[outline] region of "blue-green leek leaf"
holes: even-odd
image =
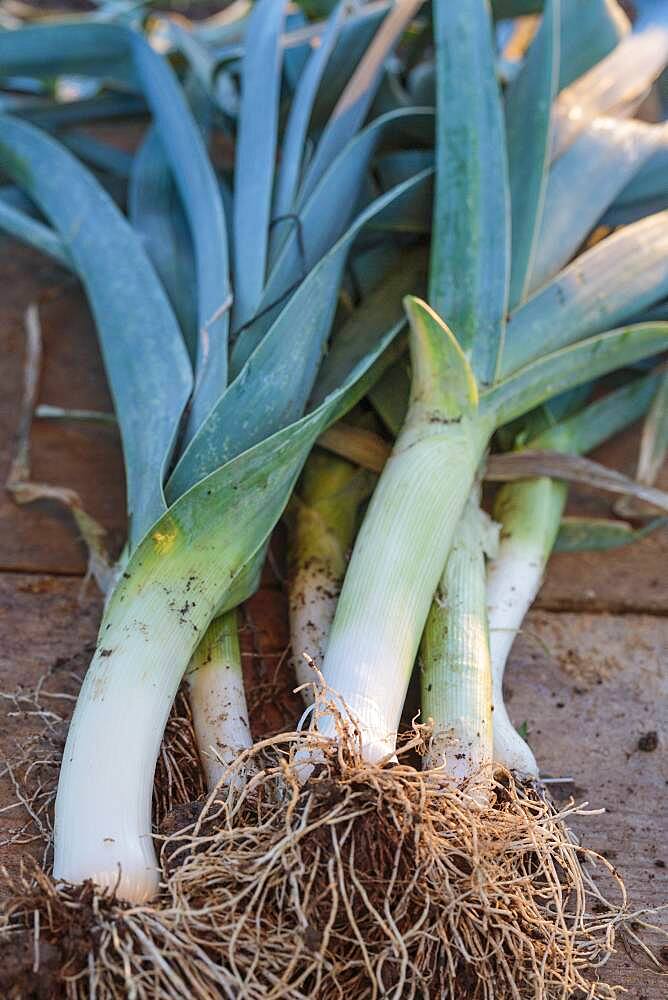
[[[530,48],[521,71],[511,84],[506,95],[506,120],[512,220],[512,264],[509,303],[512,310],[525,298],[540,227],[550,156],[552,106],[557,90],[559,67],[560,19],[560,0],[547,0],[541,26]]]
[[[551,397],[598,378],[612,371],[668,349],[668,323],[637,324],[603,333],[562,348],[531,362],[483,394],[481,398],[481,410],[494,413],[498,426],[506,423],[529,411]]]
[[[499,344],[503,335],[508,297],[510,235],[506,148],[500,97],[495,71],[492,28],[485,0],[461,0],[457,3],[437,3],[434,11],[437,72],[436,184],[429,291],[429,302],[454,331],[461,346],[470,358],[476,377],[483,385],[493,381]]]
[[[167,486],[168,497],[174,498],[217,467],[300,416],[312,389],[333,318],[344,266],[353,241],[366,224],[389,204],[409,194],[413,188],[427,182],[431,172],[427,170],[382,196],[358,216],[344,235],[310,272],[281,312],[269,331],[209,415],[179,461]]]
[[[165,508],[162,481],[192,384],[190,365],[178,325],[160,283],[135,233],[97,182],[68,151],[34,126],[0,115],[0,165],[5,172],[28,193],[59,234],[71,260],[86,289],[96,323],[105,366],[121,432],[126,466],[130,545],[134,546]]]
[[[507,327],[501,374],[506,375],[540,355],[585,337],[623,324],[668,294],[668,212],[661,212],[625,228],[602,241],[580,256],[512,315]]]
[[[266,333],[289,292],[332,246],[345,230],[352,215],[371,159],[380,142],[395,129],[400,120],[409,119],[429,133],[433,123],[433,112],[429,109],[400,109],[374,121],[351,140],[329,167],[292,221],[292,231],[285,241],[265,287],[257,320],[240,332],[234,345],[231,358],[231,368],[234,375],[238,372]]]
[[[280,34],[284,18],[284,3],[280,0],[259,0],[252,12],[246,33],[246,43],[242,64],[242,92],[239,127],[236,146],[234,216],[234,283],[235,287],[234,324],[238,328],[252,318],[259,304],[264,285],[268,253],[269,230],[278,123],[278,105],[281,76],[281,59]]]

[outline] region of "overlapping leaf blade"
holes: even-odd
[[[654,81],[664,69],[668,60],[668,7],[663,0],[650,0],[643,16],[638,18],[633,29],[608,56],[563,91],[555,102],[552,157],[556,158],[564,153],[581,132],[599,115],[627,116],[633,113],[645,97]]]
[[[239,328],[252,318],[259,304],[264,285],[268,253],[269,230],[278,123],[278,105],[281,76],[281,60],[280,33],[284,18],[284,5],[281,0],[259,0],[252,12],[246,34],[246,43],[242,63],[242,94],[235,164],[234,233],[234,282],[235,286],[234,327]]]
[[[378,30],[337,104],[323,132],[299,193],[299,204],[303,204],[312,192],[327,168],[363,123],[379,84],[385,60],[413,16],[421,5],[422,0],[397,0]]]
[[[385,194],[359,215],[344,235],[310,272],[284,308],[271,328],[206,420],[178,463],[167,486],[168,497],[173,498],[239,452],[251,446],[300,416],[312,389],[333,317],[344,265],[352,242],[369,220],[391,203],[409,194],[412,189],[427,182],[431,172],[427,171]]]
[[[557,91],[559,67],[560,21],[560,0],[547,0],[541,26],[530,48],[521,71],[510,86],[506,98],[506,119],[512,222],[512,259],[509,304],[514,309],[525,297],[532,266],[541,219],[550,157],[552,104]]]
[[[503,335],[507,305],[510,238],[506,148],[499,91],[496,78],[491,24],[485,0],[462,0],[458,4],[438,3],[433,14],[438,77],[437,90],[436,192],[434,206],[429,295],[431,305],[450,325],[470,359],[475,373],[483,385],[493,381],[499,343]]]
[[[644,308],[668,295],[668,211],[649,217],[612,235],[579,257],[511,316],[506,331],[502,375],[507,375],[532,359],[582,338],[621,324],[641,313]]]
[[[498,425],[504,424],[522,415],[551,397],[598,378],[609,372],[662,352],[668,349],[668,323],[652,323],[632,326],[597,335],[547,354],[527,365],[499,383],[481,397],[481,408],[495,415]]]
[[[561,0],[561,26],[560,67],[558,89],[563,89],[577,79],[609,54],[629,30],[629,21],[616,0],[588,0],[583,5],[582,0]]]
[[[160,585],[166,576],[173,575],[172,598],[187,587],[189,577],[197,579],[199,592],[212,610],[211,616],[247,598],[252,591],[256,575],[252,571],[256,554],[263,547],[286,505],[305,460],[319,434],[356,404],[378,376],[384,353],[396,332],[390,331],[355,369],[346,381],[314,411],[243,453],[212,473],[180,497],[149,531],[128,565],[126,575],[131,581],[135,568],[141,568],[142,586]],[[119,600],[132,583],[121,582],[114,598]],[[157,563],[153,555],[162,544],[163,553]],[[193,650],[198,642],[198,633],[192,632]],[[164,554],[164,539],[170,539],[169,551]]]
[[[76,72],[82,55],[92,50],[117,55],[121,53],[133,70],[134,78],[149,104],[187,216],[195,252],[199,310],[198,320],[197,393],[190,413],[190,426],[195,428],[227,382],[227,334],[229,322],[225,307],[230,297],[226,228],[219,188],[200,135],[189,109],[182,90],[169,64],[150,47],[144,37],[123,25],[84,21],[79,23],[47,25],[0,33],[0,64],[17,73],[30,72],[37,76],[50,76],[53,71],[52,55],[57,50],[61,72]],[[213,340],[217,349],[208,349]]]
[[[292,231],[284,244],[264,290],[257,320],[239,333],[232,351],[231,366],[233,374],[238,373],[268,330],[290,291],[333,245],[344,231],[354,210],[371,159],[378,145],[396,126],[400,120],[409,119],[429,132],[434,113],[429,110],[401,109],[378,118],[352,139],[326,171],[310,196],[292,221]]]
[[[312,53],[301,77],[294,95],[281,147],[281,160],[277,178],[274,202],[274,224],[293,209],[299,182],[309,124],[318,90],[329,58],[334,46],[341,26],[347,14],[346,0],[340,0],[331,15],[315,49]],[[280,229],[274,229],[273,241],[276,246],[280,238]]]
[[[146,250],[164,286],[180,325],[194,367],[196,363],[198,330],[197,283],[193,257],[192,241],[178,191],[174,183],[157,131],[151,128],[135,157],[128,192],[128,215],[133,226],[140,233]]]
[[[190,366],[181,334],[162,287],[134,232],[96,181],[62,146],[30,125],[3,115],[0,119],[0,165],[30,195],[61,236],[73,264],[85,285],[98,330],[102,352],[120,426],[126,463],[130,545],[134,545],[165,508],[161,482],[191,385]]]
[[[609,206],[660,143],[661,129],[638,121],[598,118],[576,141],[564,155],[553,164],[549,174],[539,236],[532,268],[527,287],[529,293],[540,287],[570,260]]]

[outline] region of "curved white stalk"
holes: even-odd
[[[422,715],[432,720],[434,727],[431,748],[424,765],[431,767],[438,766],[458,781],[479,777],[483,782],[491,777],[490,769],[493,758],[493,741],[492,674],[486,611],[485,556],[495,553],[498,537],[498,526],[479,508],[479,490],[474,489],[457,527],[451,551],[427,620],[421,647]]]
[[[487,606],[493,686],[493,703],[494,757],[497,762],[520,774],[538,777],[539,769],[533,753],[510,721],[503,699],[503,678],[508,657],[517,634],[540,588],[549,556],[555,543],[567,495],[567,486],[563,483],[544,478],[507,484],[498,492],[493,515],[502,526],[498,553],[489,566],[487,577]]]
[[[244,686],[237,626],[237,612],[233,609],[212,622],[192,658],[185,678],[189,688],[189,697],[197,743],[209,790],[214,789],[223,779],[230,765],[242,751],[249,748],[252,744]]]
[[[301,688],[301,694],[307,706],[314,703],[313,685],[318,680],[309,661],[320,668],[323,663],[328,638],[335,612],[344,571],[336,572],[328,563],[320,563],[314,555],[310,560],[296,569],[290,584],[289,610],[291,647],[293,652],[293,664],[297,683]]]
[[[494,425],[478,413],[476,384],[461,350],[447,328],[428,307],[411,298],[406,302],[411,325],[412,390],[408,416],[373,495],[354,548],[337,607],[324,662],[324,681],[351,713],[361,734],[362,752],[366,760],[374,763],[394,754],[398,726],[410,676],[427,615],[459,520]],[[336,737],[335,719],[329,716],[319,719],[319,729],[324,735]]]
[[[90,878],[99,886],[115,890],[120,898],[133,902],[144,902],[156,892],[159,872],[152,838],[151,809],[154,769],[169,712],[197,638],[207,626],[214,611],[201,584],[186,595],[180,578],[172,587],[160,568],[160,552],[170,545],[170,537],[155,538],[156,554],[152,566],[147,563],[116,589],[103,618],[96,650],[84,680],[70,727],[63,756],[55,808],[54,840],[55,844],[54,877],[76,883]],[[180,577],[184,565],[177,558],[174,570]]]

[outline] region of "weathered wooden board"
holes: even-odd
[[[573,778],[575,782],[551,787],[556,796],[606,810],[602,814],[579,820],[574,824],[583,842],[612,860],[626,879],[631,907],[660,906],[668,903],[668,753],[668,675],[665,668],[668,649],[668,619],[656,616],[533,612],[515,646],[506,676],[509,711],[516,726],[526,721],[530,742],[546,776]],[[622,951],[605,970],[606,981],[625,983],[633,1000],[664,998],[666,981],[635,963]],[[663,950],[663,974],[668,974],[668,951]],[[668,927],[668,912],[655,920]]]
[[[546,609],[654,613],[668,613],[668,583],[665,572],[668,555],[668,531],[661,530],[625,548],[603,552],[557,554],[552,557],[549,574],[538,598],[538,606]],[[636,473],[639,427],[634,427],[607,443],[592,454],[592,458],[632,476]],[[612,517],[615,496],[598,492],[571,488],[568,513],[594,517]],[[664,490],[668,489],[668,465],[662,471],[657,485]]]
[[[0,482],[4,484],[14,450],[23,377],[24,339],[24,314],[30,303],[38,302],[45,354],[38,401],[62,407],[111,411],[111,405],[96,340],[94,326],[78,284],[66,272],[26,248],[0,237],[0,285],[4,291],[0,316],[0,352],[3,360],[0,369]],[[86,508],[110,532],[110,546],[118,548],[124,533],[124,477],[116,428],[99,424],[36,420],[31,437],[33,479],[76,489]],[[0,570],[63,573],[84,573],[86,558],[69,513],[50,502],[39,502],[19,510],[4,490],[0,490]]]

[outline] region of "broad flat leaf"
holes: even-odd
[[[570,260],[615,198],[662,141],[664,129],[633,120],[596,118],[569,149],[552,167],[549,173],[539,237],[528,283],[528,291],[533,292],[551,278]]]
[[[161,482],[171,453],[179,422],[191,388],[190,366],[181,334],[165,294],[133,230],[91,175],[59,144],[30,125],[2,115],[0,119],[0,162],[2,169],[26,190],[63,239],[71,260],[85,287],[96,323],[103,357],[121,432],[126,466],[130,542],[133,546],[165,508]]]
[[[479,381],[487,385],[493,378],[507,311],[510,245],[508,188],[505,137],[499,90],[495,72],[493,38],[486,0],[462,0],[455,4],[447,2],[437,3],[434,10],[434,34],[437,68],[436,183],[429,290],[429,303],[448,323],[469,358]]]
[[[343,24],[323,74],[322,81],[317,93],[312,114],[312,125],[314,129],[321,130],[331,115],[341,95],[368,48],[372,38],[392,6],[391,0],[379,0],[379,2],[367,3],[352,9]],[[314,26],[314,31],[320,31],[319,26]]]
[[[194,367],[196,363],[198,332],[197,285],[192,242],[180,197],[172,176],[160,139],[153,126],[148,132],[134,159],[128,192],[128,216],[133,226],[141,235],[144,246],[163,284],[179,322]]]
[[[141,36],[128,32],[137,74],[153,114],[155,124],[187,217],[194,251],[197,281],[198,335],[195,390],[189,414],[188,431],[190,436],[200,424],[227,382],[229,311],[231,293],[228,259],[227,232],[220,189],[200,133],[181,88],[169,64],[152,50]]]
[[[586,454],[623,429],[641,418],[647,411],[656,393],[661,377],[656,373],[636,379],[618,389],[612,391],[562,420],[557,424],[532,437],[526,445],[529,449],[554,450],[582,454]]]
[[[647,16],[639,19],[633,29],[608,56],[560,93],[554,108],[554,124],[552,144],[552,159],[562,155],[594,118],[602,115],[617,116],[629,116],[634,112],[668,62],[668,6],[661,0],[651,3]]]
[[[511,316],[506,332],[501,374],[507,375],[534,358],[572,342],[621,324],[642,312],[647,307],[668,296],[668,211],[649,217],[610,236],[579,257]]]
[[[552,106],[557,90],[559,66],[560,20],[560,0],[548,0],[540,28],[529,50],[521,71],[509,86],[505,103],[512,224],[511,277],[509,299],[510,309],[515,308],[525,297],[540,228],[550,155]]]
[[[329,58],[335,45],[340,28],[346,17],[348,10],[345,0],[341,0],[335,8],[322,32],[301,76],[293,97],[281,147],[281,156],[274,200],[273,218],[274,222],[293,210],[297,190],[300,179],[309,125],[317,93]],[[277,246],[282,241],[279,223],[272,236],[272,242]]]
[[[241,68],[242,94],[236,145],[234,216],[234,325],[237,329],[253,317],[259,304],[264,284],[268,253],[269,230],[278,123],[278,106],[281,77],[281,49],[279,43],[284,16],[284,3],[280,0],[260,0],[253,8],[246,33],[246,44]]]
[[[356,133],[364,121],[380,81],[384,62],[413,16],[422,4],[422,0],[396,0],[360,61],[336,105],[320,139],[313,158],[308,167],[299,195],[299,204],[303,205],[333,160]]]
[[[560,56],[559,91],[581,76],[609,54],[630,30],[629,21],[616,0],[588,0],[584,3],[580,0],[561,0],[562,14]]]
[[[82,55],[94,51],[103,55],[123,53],[134,72],[134,81],[141,90],[152,113],[188,219],[195,252],[198,292],[198,326],[197,391],[190,414],[190,427],[211,407],[227,380],[227,342],[228,316],[225,307],[230,297],[226,228],[219,187],[199,132],[177,79],[169,64],[150,47],[143,36],[122,25],[86,21],[64,24],[53,24],[0,33],[0,65],[9,67],[12,72],[44,76],[53,75],[53,53],[58,52],[58,64],[62,72],[76,72]]]
[[[265,543],[283,511],[309,452],[321,432],[355,405],[377,377],[376,365],[395,334],[392,330],[351,374],[347,381],[311,413],[243,453],[212,473],[178,499],[161,519],[151,527],[129,563],[109,605],[109,614],[116,614],[141,580],[142,589],[154,591],[157,602],[174,609],[187,599],[192,622],[192,650],[215,613],[226,607],[233,592],[235,605],[249,596],[256,575],[248,570],[253,564],[255,555]],[[246,588],[237,586],[242,575],[246,580]],[[164,641],[164,637],[155,635],[155,642]],[[192,604],[193,593],[199,596]]]
[[[498,427],[528,412],[551,397],[598,378],[607,373],[668,349],[668,322],[637,325],[610,331],[557,350],[530,363],[481,396],[481,410],[495,414]]]
[[[216,405],[180,459],[167,486],[168,497],[174,498],[229,459],[299,417],[311,392],[334,314],[344,265],[352,242],[368,221],[388,204],[407,195],[413,187],[427,182],[428,171],[385,194],[359,215],[344,235],[309,274],[283,309],[270,330]]]
[[[292,231],[283,246],[266,285],[260,305],[260,317],[240,333],[232,349],[231,368],[234,375],[238,372],[265,335],[287,295],[333,245],[345,230],[353,213],[370,162],[380,142],[395,130],[399,121],[409,119],[421,124],[428,132],[433,121],[433,112],[429,110],[402,109],[377,119],[351,140],[331,165],[293,220]]]
[[[17,75],[30,77],[87,76],[133,82],[134,76],[131,53],[129,52],[123,29],[88,21],[22,27],[16,31],[1,31],[0,36],[0,65],[3,76]]]

